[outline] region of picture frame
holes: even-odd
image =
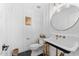
[[[32,24],[31,17],[25,16],[25,25],[31,25]]]

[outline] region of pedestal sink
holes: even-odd
[[[56,39],[56,35],[54,35],[50,38],[47,38],[43,40],[50,44],[54,46],[54,47],[58,47],[59,49],[72,52],[76,51],[79,46],[78,43],[77,39],[79,39],[77,37],[73,36],[67,36],[64,38],[60,38]]]

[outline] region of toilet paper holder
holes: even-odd
[[[10,45],[7,45],[3,44],[2,47],[2,51],[7,51],[7,50],[9,46]]]

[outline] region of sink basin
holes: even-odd
[[[79,46],[78,45],[78,41],[77,43],[78,38],[74,36],[66,36],[66,38],[58,38],[57,40],[55,35],[54,35],[50,38],[43,39],[45,40],[45,41],[54,45],[63,49],[67,50],[68,51],[72,51],[70,52],[74,51],[72,52],[76,51]]]

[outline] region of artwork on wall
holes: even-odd
[[[25,25],[31,25],[32,24],[31,17],[25,16]]]

